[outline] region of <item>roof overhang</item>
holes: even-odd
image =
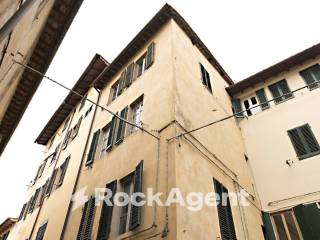
[[[233,82],[229,76],[215,58],[205,45],[196,34],[189,25],[177,11],[169,5],[165,4],[162,8],[147,24],[134,38],[125,48],[114,60],[98,80],[95,85],[101,90],[109,80],[110,81],[114,75],[118,73],[131,58],[136,54],[138,50],[142,48],[151,38],[168,20],[173,19],[182,29],[185,32],[192,42],[215,68],[228,84],[232,86]]]
[[[37,43],[28,63],[27,64],[32,67],[43,73],[46,72],[63,39],[75,16],[83,1],[84,0],[55,0],[54,4],[50,12],[45,25],[40,35]],[[15,130],[23,115],[27,107],[38,87],[43,77],[27,69],[25,69],[22,75],[18,85],[1,122],[0,131],[1,138],[0,145],[0,155],[1,155],[10,138]]]
[[[80,101],[81,101],[82,97],[70,91],[66,98],[53,115],[39,135],[35,141],[36,143],[44,145],[48,142],[68,116],[74,109]],[[108,65],[107,61],[98,54],[96,54],[91,61],[88,66],[74,86],[72,90],[78,93],[83,96],[86,94],[94,82],[101,73]]]
[[[232,85],[227,88],[228,93],[232,96],[239,92],[240,92],[246,89],[266,80],[292,68],[310,59],[317,57],[320,53],[320,43],[315,45],[284,60],[272,66],[253,75],[243,80]]]
[[[15,218],[7,218],[4,222],[0,224],[0,235],[8,231],[17,221],[17,219]]]

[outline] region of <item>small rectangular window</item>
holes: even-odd
[[[212,89],[211,85],[210,76],[206,69],[204,67],[201,63],[199,63],[200,65],[201,74],[202,84],[207,87],[207,88],[212,94]]]
[[[262,111],[261,107],[257,105],[259,105],[259,104],[255,96],[253,96],[243,101],[244,108],[246,111],[246,115],[249,116],[256,114]]]
[[[300,74],[304,80],[309,89],[312,90],[319,87],[320,85],[320,65],[318,64],[315,65],[310,67],[300,72]]]
[[[269,89],[273,97],[276,104],[280,103],[284,101],[293,97],[293,95],[290,90],[286,80],[284,79],[282,80],[269,86]]]
[[[298,225],[292,210],[288,210],[290,211],[279,212],[281,213],[276,213],[272,215],[273,225],[276,234],[279,239],[288,240],[290,239],[301,240],[303,239]]]
[[[288,130],[288,134],[295,150],[298,157],[301,160],[320,154],[320,147],[317,140],[314,135],[308,123],[304,125],[290,130]]]
[[[143,97],[138,98],[135,102],[130,105],[130,114],[131,122],[138,126],[142,127],[142,120],[143,102]],[[129,128],[129,132],[130,134],[138,130],[138,127],[130,125]]]

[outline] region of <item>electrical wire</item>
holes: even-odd
[[[242,117],[242,114],[250,110],[269,103],[275,101],[280,98],[288,96],[289,97],[294,93],[306,88],[310,87],[310,86],[318,83],[319,85],[320,81],[320,80],[312,83],[299,88],[289,92],[281,95],[277,97],[270,100],[266,101],[254,106],[249,108],[242,111],[237,112],[233,114],[223,118],[209,123],[199,127],[192,129],[193,130],[186,131],[168,139],[167,140],[167,141],[171,141],[172,139],[176,139],[188,134],[195,132],[202,129],[210,126],[224,121],[234,117]]]
[[[13,62],[22,66],[38,74],[61,87],[79,96],[85,100],[108,112],[109,113],[120,120],[128,124],[137,128],[151,136],[159,140],[160,138],[150,132],[142,127],[125,119],[114,113],[108,109],[103,106],[89,99],[83,95],[66,86],[44,74],[30,66],[24,64],[15,60],[16,59],[12,59]]]

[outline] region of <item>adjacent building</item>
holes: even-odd
[[[316,108],[317,104],[319,46],[314,47],[243,81],[235,84],[185,20],[167,3],[146,25],[110,64],[99,55],[95,56],[70,93],[39,135],[35,142],[46,146],[46,154],[41,161],[15,229],[7,239],[100,239],[293,239],[317,239],[315,227],[318,220],[319,210],[315,209],[319,189],[316,177],[319,127]],[[182,204],[162,205],[157,204],[137,206],[132,204],[110,206],[99,200],[104,196],[95,194],[97,188],[109,188],[112,202],[116,193],[123,192],[132,197],[137,193],[161,193],[159,199],[164,202],[170,196],[172,189],[179,189],[184,200],[190,192],[206,194],[215,193],[230,196],[223,205],[207,204],[196,211]],[[295,88],[302,88],[300,92],[290,93]],[[240,204],[244,198],[247,205]],[[204,128],[193,130],[207,124]],[[299,113],[296,119],[295,110]]]
[[[66,1],[60,0],[2,0],[0,6],[0,107],[0,156],[17,126],[42,79],[42,76],[31,71],[18,64],[13,63],[13,59],[21,63],[32,67],[43,73],[47,70],[54,56],[81,4],[83,0],[70,0]]]
[[[5,221],[0,224],[0,240],[6,240],[8,237],[12,228],[17,221],[17,219],[15,218],[7,218]]]

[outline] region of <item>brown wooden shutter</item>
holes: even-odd
[[[90,148],[89,151],[85,165],[87,166],[88,165],[92,164],[94,160],[96,150],[97,146],[100,133],[100,129],[98,129],[93,135],[91,142]]]
[[[142,192],[143,176],[143,159],[138,165],[136,168],[134,175],[134,188],[133,193],[137,193]],[[131,208],[130,220],[130,224],[129,229],[132,230],[138,227],[141,223],[141,206],[136,206],[132,205]],[[137,202],[141,201],[141,199],[137,198]]]
[[[127,87],[129,87],[130,86],[133,79],[134,67],[134,63],[132,63],[127,67],[124,80],[125,82],[124,86]]]
[[[107,205],[104,200],[101,212],[97,237],[97,240],[107,240],[109,237],[111,225],[113,209],[113,205],[112,206]],[[116,193],[117,186],[117,182],[116,180],[106,185],[106,188],[111,190],[112,194],[111,198],[110,199],[111,203],[113,204],[114,196],[115,192]]]
[[[116,129],[117,122],[117,118],[114,116],[113,115],[110,127],[110,130],[108,138],[106,150],[110,150],[112,147],[114,140],[114,136]]]
[[[153,41],[148,47],[147,49],[146,62],[146,69],[150,67],[152,64],[154,60],[154,51],[155,45]]]
[[[127,124],[123,121],[119,119],[118,120],[119,122],[117,130],[116,139],[115,144],[118,144],[122,142],[123,141],[126,125]],[[120,113],[120,117],[127,120],[128,106],[124,108]]]
[[[89,201],[87,201],[84,205],[83,209],[82,210],[82,214],[79,227],[77,236],[77,240],[82,240],[83,238],[84,232],[84,228],[86,220],[87,210]]]

